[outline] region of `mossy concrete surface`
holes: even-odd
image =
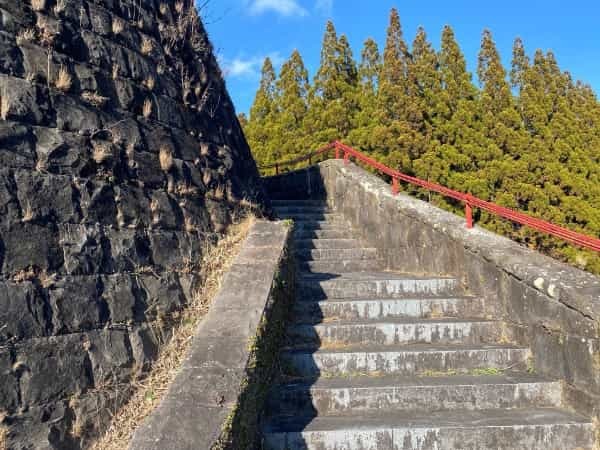
[[[276,364],[277,349],[283,334],[282,324],[292,296],[294,270],[290,261],[288,243],[291,228],[283,222],[258,221],[252,228],[223,283],[222,288],[213,302],[211,309],[200,326],[180,371],[157,409],[137,430],[130,446],[132,450],[235,448],[252,448],[258,435],[259,417]]]

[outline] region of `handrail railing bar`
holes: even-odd
[[[600,240],[528,215],[524,213],[477,198],[468,193],[459,192],[435,183],[404,174],[381,163],[347,145],[335,141],[305,156],[261,167],[264,169],[270,169],[275,168],[278,175],[280,167],[299,163],[308,160],[311,164],[314,158],[335,149],[336,160],[343,156],[344,161],[348,162],[352,157],[392,178],[392,191],[395,195],[399,193],[399,180],[440,194],[444,196],[464,203],[468,229],[472,227],[472,208],[477,208],[522,225],[563,239],[571,243],[600,252]]]

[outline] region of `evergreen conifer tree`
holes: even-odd
[[[261,72],[261,78],[260,85],[253,104],[250,111],[250,118],[245,128],[245,133],[254,156],[260,165],[268,164],[275,161],[281,155],[276,150],[273,144],[274,128],[274,122],[277,112],[274,107],[274,103],[276,91],[275,80],[276,82],[276,74],[271,59],[267,57],[264,62]]]
[[[308,94],[309,88],[308,73],[304,65],[303,59],[298,51],[294,50],[288,61],[283,64],[276,84],[277,92],[274,103],[279,113],[276,119],[276,138],[273,139],[278,147],[287,159],[293,158],[306,151],[309,145],[306,141],[305,123],[308,107]]]

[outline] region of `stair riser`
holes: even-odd
[[[280,390],[270,397],[268,410],[271,415],[281,415],[304,416],[316,412],[319,416],[381,411],[425,411],[432,412],[446,410],[478,410],[508,408],[545,407],[558,407],[561,403],[561,387],[559,382],[539,383],[470,385],[418,386],[401,386],[331,389],[305,387]]]
[[[296,325],[289,327],[287,334],[296,344],[311,344],[318,345],[322,348],[338,348],[348,345],[356,344],[373,345],[415,344],[419,343],[442,344],[466,344],[489,343],[497,342],[501,335],[500,325],[495,322],[466,323],[430,323],[408,324],[393,324],[387,323],[339,325],[333,324],[311,325]]]
[[[296,256],[302,259],[309,260],[347,260],[354,259],[359,260],[372,259],[376,259],[377,255],[377,250],[374,248],[361,248],[339,249],[306,249],[298,248],[295,252]]]
[[[357,427],[352,429],[331,431],[311,431],[288,433],[266,433],[264,449],[269,450],[340,450],[344,449],[371,450],[425,450],[440,449],[483,450],[508,450],[513,449],[546,450],[587,449],[592,447],[593,430],[591,424],[562,424],[560,425],[535,425],[519,427],[506,426],[457,428],[423,428],[419,429],[403,428],[363,428]]]
[[[298,282],[297,295],[309,299],[318,300],[328,298],[396,298],[411,295],[417,295],[434,296],[439,295],[450,296],[460,294],[460,287],[458,281],[454,279],[418,279],[388,280],[353,280],[349,279],[339,280],[333,280],[324,281],[302,280]]]
[[[281,356],[282,362],[288,375],[301,377],[328,376],[382,375],[421,375],[428,372],[447,372],[451,370],[462,372],[467,372],[474,369],[525,369],[529,351],[524,349],[473,349],[467,350],[408,352],[393,351],[363,352],[325,352],[319,353],[283,352]]]
[[[338,223],[341,225],[345,223],[342,215],[335,213],[319,213],[315,214],[307,213],[288,213],[284,214],[277,214],[280,219],[290,219],[296,222],[310,222],[325,221],[333,223]]]
[[[349,233],[347,227],[343,223],[324,221],[294,221],[294,228],[295,232],[302,231],[329,230],[345,232],[345,236],[347,237]]]
[[[480,317],[484,314],[484,300],[469,298],[465,299],[457,298],[455,299],[401,299],[379,300],[352,300],[336,302],[323,301],[319,302],[299,301],[294,304],[294,317],[300,323],[319,323],[325,320],[371,319],[402,318]]]
[[[294,236],[296,240],[305,239],[340,239],[347,238],[349,235],[348,231],[341,228],[338,230],[333,229],[327,230],[310,230],[302,228],[294,227]]]
[[[351,249],[360,247],[360,242],[355,239],[309,239],[305,240],[295,240],[295,247],[298,249]]]
[[[273,212],[279,215],[296,214],[313,214],[334,213],[331,209],[326,206],[321,206],[316,205],[312,206],[273,206]]]
[[[313,261],[301,261],[298,266],[301,271],[313,273],[325,273],[338,274],[350,272],[373,271],[384,270],[384,264],[382,260],[375,259],[357,260],[352,259],[348,260],[343,260],[329,261],[325,260]]]
[[[289,207],[297,207],[301,208],[310,207],[327,207],[327,203],[323,200],[305,200],[271,200],[272,208]]]

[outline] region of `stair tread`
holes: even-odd
[[[333,377],[323,377],[315,379],[299,379],[292,381],[284,381],[276,386],[280,389],[290,390],[341,389],[354,389],[419,387],[456,386],[533,384],[548,383],[560,383],[555,379],[525,372],[506,372],[494,375],[478,375],[466,374],[431,376],[358,376],[350,378],[341,376]]]
[[[476,428],[549,425],[591,425],[591,420],[577,414],[558,408],[520,408],[518,409],[469,410],[457,410],[417,413],[413,411],[383,411],[370,413],[364,412],[351,415],[307,417],[297,416],[279,416],[271,418],[266,424],[265,431],[273,433],[306,431],[330,431],[347,429],[390,428],[412,428],[416,429],[429,428]]]
[[[393,317],[392,317],[388,317],[380,319],[362,319],[364,318],[334,320],[317,323],[304,323],[300,321],[296,321],[291,324],[293,326],[343,326],[366,325],[407,325],[430,324],[460,324],[487,323],[491,324],[495,323],[499,323],[497,320],[481,318],[448,317],[432,318]]]
[[[442,295],[438,297],[410,296],[399,298],[387,298],[383,297],[379,298],[340,298],[330,297],[326,299],[299,299],[298,301],[302,303],[315,303],[319,304],[334,303],[350,303],[373,302],[383,302],[387,301],[396,302],[419,301],[428,302],[434,300],[472,300],[474,301],[481,300],[481,297],[469,295]]]
[[[327,276],[327,274],[311,273],[305,273],[301,274],[301,280],[312,281],[376,281],[399,280],[421,280],[442,279],[455,280],[457,277],[438,275],[434,275],[430,276],[426,275],[415,275],[389,271],[381,271],[377,272],[367,271],[362,272],[345,272],[341,274],[337,274],[333,277]]]
[[[487,343],[477,344],[445,344],[441,345],[426,343],[419,343],[417,344],[370,345],[366,344],[351,344],[347,345],[342,348],[327,348],[309,347],[304,344],[301,348],[291,347],[285,348],[283,352],[301,354],[305,353],[314,354],[332,354],[355,353],[409,353],[413,352],[418,353],[430,352],[428,353],[442,352],[471,351],[508,350],[528,350],[527,347],[510,344],[491,344]]]

